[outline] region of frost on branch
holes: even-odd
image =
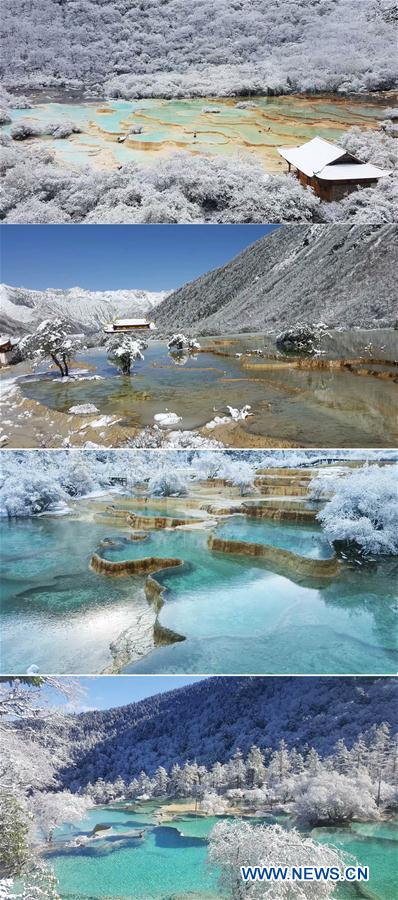
[[[36,366],[44,359],[50,358],[60,371],[62,377],[67,377],[69,373],[69,363],[78,350],[82,349],[82,336],[71,333],[69,325],[60,319],[44,319],[33,333],[23,338],[19,345],[20,352],[24,358],[31,359]]]
[[[1,158],[1,173],[3,177],[3,193],[0,206],[0,217],[10,223],[44,224],[49,222],[98,223],[190,223],[213,222],[218,223],[265,222],[312,222],[321,203],[311,190],[304,188],[293,175],[265,175],[262,164],[249,157],[208,157],[179,152],[161,159],[150,166],[141,166],[136,163],[125,164],[118,171],[74,170],[55,164],[49,151],[31,144],[22,148],[10,140],[3,150]]]
[[[200,350],[200,344],[194,339],[187,338],[184,334],[180,333],[174,335],[168,342],[167,346],[171,353],[193,353],[196,351]]]
[[[397,490],[398,468],[395,464],[384,467],[376,466],[365,467],[341,476],[328,473],[319,476],[310,483],[313,497],[334,494],[318,514],[318,519],[322,524],[326,537],[344,551],[352,550],[368,557],[398,554],[398,505]]]
[[[56,793],[44,791],[40,792],[35,792],[29,800],[29,807],[34,817],[35,822],[38,826],[48,842],[51,842],[54,830],[58,825],[65,824],[71,824],[82,819],[93,805],[90,799],[86,796],[80,796],[73,794],[68,790],[64,790]]]
[[[394,18],[388,14],[394,3],[377,0],[297,0],[293,1],[265,0],[203,0],[199,3],[188,3],[184,0],[127,0],[60,2],[56,0],[2,0],[1,68],[9,83],[25,85],[28,78],[31,87],[72,83],[76,87],[97,86],[97,93],[105,88],[112,97],[139,97],[155,95],[166,97],[200,96],[205,98],[296,91],[349,93],[392,89],[396,81]]]
[[[50,136],[56,139],[64,139],[75,133],[81,133],[82,129],[76,124],[71,122],[37,123],[26,120],[22,120],[12,126],[10,133],[13,139],[17,141],[21,141],[33,137],[37,137]]]
[[[231,897],[270,898],[274,900],[280,900],[284,897],[325,898],[332,896],[335,889],[333,882],[260,882],[246,883],[242,894],[241,866],[258,866],[271,865],[273,860],[278,866],[327,866],[342,867],[346,861],[342,852],[330,846],[319,843],[301,834],[295,829],[287,830],[278,825],[253,825],[239,820],[235,822],[223,821],[214,826],[209,839],[209,861],[221,869],[220,888]]]
[[[164,467],[152,476],[149,480],[148,487],[148,491],[151,496],[160,496],[164,497],[175,496],[185,496],[188,492],[188,485],[185,477],[172,468]]]
[[[109,359],[113,363],[120,369],[123,375],[129,375],[134,362],[138,359],[144,360],[142,351],[147,347],[147,343],[142,340],[138,340],[130,334],[125,334],[121,333],[111,337],[106,344]]]
[[[376,820],[380,817],[374,794],[374,786],[367,772],[361,772],[348,776],[335,771],[329,772],[323,770],[320,774],[313,777],[304,776],[299,782],[295,789],[294,810],[299,821],[308,826],[337,826],[346,824],[355,820],[359,821]]]

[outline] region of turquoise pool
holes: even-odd
[[[34,663],[43,672],[93,673],[102,671],[111,663],[110,644],[130,627],[138,641],[143,632],[147,643],[126,671],[157,673],[275,673],[394,673],[397,667],[396,626],[396,568],[393,561],[368,569],[349,569],[322,587],[313,579],[301,584],[252,558],[210,552],[207,545],[208,530],[166,530],[151,532],[145,542],[132,542],[127,534],[109,524],[75,517],[47,517],[1,522],[2,619],[2,672],[9,673],[23,672]],[[153,650],[147,635],[153,635],[155,611],[144,595],[144,577],[113,578],[100,575],[88,568],[91,557],[96,550],[113,561],[151,556],[181,558],[184,566],[156,575],[167,589],[166,601],[159,615],[161,624],[186,637],[185,641]],[[271,543],[312,559],[323,558],[330,552],[319,528],[245,520],[240,516],[220,522],[219,531],[258,542]]]
[[[10,111],[13,123],[26,119],[39,123],[70,121],[79,125],[83,132],[66,139],[38,138],[40,143],[51,149],[61,163],[73,166],[91,165],[108,168],[132,161],[151,164],[161,155],[169,154],[178,150],[215,155],[230,155],[240,152],[252,153],[271,171],[283,171],[285,166],[275,150],[278,146],[297,145],[317,135],[333,141],[354,124],[363,127],[376,127],[391,99],[382,95],[359,98],[319,97],[305,98],[291,95],[278,97],[255,97],[255,108],[240,109],[235,106],[239,98],[166,100],[162,99],[119,100],[80,102],[54,102],[44,97],[30,109]],[[139,125],[143,133],[132,135],[131,130]],[[128,136],[122,144],[116,139]],[[218,110],[205,112],[206,107]],[[4,130],[9,131],[11,126],[5,126]]]
[[[85,900],[94,896],[132,900],[139,897],[148,900],[167,900],[171,897],[204,899],[224,896],[218,886],[218,871],[210,869],[207,863],[207,837],[218,819],[183,815],[174,821],[158,825],[155,817],[156,805],[145,805],[133,813],[117,807],[91,810],[87,819],[71,829],[59,829],[56,838],[58,845],[48,857],[58,877],[61,897]],[[310,834],[315,840],[333,845],[356,857],[359,863],[370,866],[371,881],[360,891],[354,887],[340,886],[333,895],[338,898],[368,897],[374,900],[392,900],[395,896],[396,857],[398,846],[398,828],[396,822],[375,824],[355,824],[345,829],[314,829]],[[98,838],[81,848],[66,848],[61,842],[76,836],[88,834],[98,822],[112,825],[112,834]],[[144,835],[137,839],[127,834],[136,828]],[[279,816],[278,821],[290,828],[292,822],[287,818]],[[268,817],[261,820],[250,820],[272,823],[276,818]]]

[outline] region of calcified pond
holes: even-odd
[[[189,498],[176,500],[118,497],[73,503],[72,515],[15,520],[2,524],[2,672],[23,672],[34,663],[42,671],[85,673],[120,671],[159,673],[342,673],[395,673],[398,660],[395,640],[396,560],[365,566],[339,560],[315,521],[316,509],[306,500],[307,482],[301,472],[283,477],[271,488],[268,475],[258,475],[256,486],[261,493],[247,500],[204,482]]]
[[[354,125],[375,129],[384,116],[385,108],[394,104],[391,96],[380,94],[343,98],[332,95],[312,97],[294,96],[242,98],[172,99],[108,100],[80,101],[67,96],[63,98],[40,95],[33,96],[31,109],[11,110],[12,124],[24,120],[37,124],[74,122],[82,131],[66,139],[43,137],[32,139],[52,150],[60,163],[75,167],[88,164],[102,168],[110,168],[132,161],[148,163],[178,150],[184,150],[194,154],[229,155],[242,151],[251,153],[260,160],[268,171],[281,172],[284,165],[276,151],[277,146],[297,145],[317,135],[333,141]],[[237,103],[251,103],[250,108],[238,108]],[[4,131],[9,132],[13,125],[6,125]]]
[[[145,359],[136,363],[130,376],[123,376],[108,362],[105,348],[91,349],[78,357],[70,379],[62,381],[52,370],[19,376],[19,406],[15,406],[15,397],[5,401],[8,439],[8,446],[60,446],[65,438],[74,446],[81,446],[88,440],[107,446],[123,446],[145,427],[154,426],[156,414],[172,411],[180,420],[167,430],[196,431],[227,446],[242,447],[260,446],[367,447],[394,447],[397,441],[397,427],[391,412],[396,402],[396,385],[398,378],[397,332],[391,330],[331,332],[320,355],[314,358],[277,353],[272,336],[248,335],[200,338],[201,350],[197,355],[169,355],[166,341],[152,340],[144,352]],[[246,419],[207,428],[214,418],[229,416],[227,405],[239,409],[249,404],[251,414]],[[69,415],[69,408],[93,403],[98,412],[93,415]],[[22,370],[17,365],[14,369],[17,376]]]
[[[181,813],[173,816],[163,812],[160,821],[158,817],[162,810],[162,801],[130,805],[120,803],[91,810],[86,819],[70,828],[57,828],[54,837],[54,847],[48,857],[59,881],[58,889],[61,897],[90,898],[94,896],[130,900],[141,898],[148,900],[165,900],[170,897],[196,897],[204,900],[223,896],[218,885],[218,870],[207,865],[207,841],[211,830],[218,821],[229,818],[187,814],[181,802]],[[395,869],[398,835],[397,822],[393,820],[387,822],[369,823],[354,823],[344,828],[316,828],[311,831],[311,837],[318,842],[330,844],[355,857],[359,863],[370,867],[370,882],[363,886],[339,885],[333,894],[337,898],[371,897],[380,900],[392,900],[394,895]],[[272,824],[277,823],[289,829],[292,820],[286,815],[268,815],[261,818],[247,817],[251,823]],[[108,830],[92,839],[92,831],[97,824],[108,826]],[[71,840],[83,837],[89,838],[82,847],[71,846]]]

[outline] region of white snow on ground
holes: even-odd
[[[160,426],[165,427],[176,424],[183,419],[175,413],[171,412],[166,412],[164,413],[154,414],[154,419]]]
[[[232,406],[227,405],[230,415],[222,417],[216,416],[210,422],[206,423],[205,427],[210,430],[212,430],[220,425],[229,424],[233,421],[241,421],[254,414],[250,412],[251,407],[250,405],[246,405],[240,409],[231,407]]]
[[[99,412],[98,408],[93,404],[87,403],[89,404],[83,404],[71,406],[67,412],[78,415],[87,415]]]
[[[105,415],[89,423],[89,427],[94,428],[102,428],[120,421],[120,419],[116,419],[112,416],[107,416]]]

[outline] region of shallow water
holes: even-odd
[[[102,837],[81,849],[57,849],[48,856],[59,880],[61,897],[85,898],[104,897],[132,900],[139,897],[148,900],[165,900],[171,896],[184,896],[189,894],[199,898],[223,896],[218,886],[218,872],[207,865],[207,838],[212,828],[220,818],[208,817],[182,816],[173,822],[158,826],[144,804],[142,809],[132,813],[116,807],[91,810],[86,820],[71,829],[58,829],[55,838],[58,843],[80,834],[88,834],[97,822],[112,824],[113,835]],[[363,895],[379,900],[393,900],[395,885],[395,866],[398,836],[397,822],[377,824],[356,824],[346,829],[314,829],[311,836],[318,841],[332,844],[355,856],[361,864],[370,866],[371,880],[366,886],[367,893]],[[334,896],[341,898],[360,896],[353,887],[343,886],[338,888]],[[127,837],[126,833],[134,828],[145,829],[144,837],[139,840]],[[291,827],[291,821],[285,817],[277,817],[280,824]],[[251,820],[270,824],[276,820],[270,816],[263,819]]]
[[[352,126],[375,127],[384,116],[383,110],[392,104],[391,96],[375,95],[358,99],[332,97],[303,98],[297,96],[255,97],[256,109],[236,109],[237,99],[192,99],[172,100],[144,99],[136,101],[52,102],[45,99],[30,110],[10,110],[13,122],[27,119],[41,123],[71,121],[81,126],[83,133],[74,135],[69,139],[39,138],[40,143],[50,148],[61,162],[74,166],[90,165],[107,167],[132,161],[149,164],[153,163],[159,156],[183,149],[196,154],[229,155],[242,151],[254,154],[272,171],[284,171],[286,166],[277,153],[276,147],[297,145],[317,135],[332,141]],[[143,126],[143,134],[129,135],[128,142],[118,144],[117,137],[129,134],[133,126]],[[208,106],[218,108],[218,113],[204,113],[203,109]],[[11,126],[5,126],[4,130],[9,131]]]
[[[170,410],[182,418],[177,428],[188,431],[202,427],[216,416],[228,414],[227,405],[240,408],[248,404],[254,414],[241,423],[250,443],[251,436],[267,437],[303,446],[346,447],[394,447],[397,439],[396,425],[390,412],[396,401],[396,385],[392,379],[382,380],[370,375],[357,376],[345,370],[297,369],[282,366],[289,358],[272,359],[267,354],[275,353],[275,347],[270,336],[226,338],[227,343],[203,338],[202,345],[210,351],[187,357],[183,365],[170,358],[165,341],[151,341],[144,353],[145,359],[136,363],[131,376],[121,376],[116,368],[109,363],[104,349],[91,350],[78,356],[79,363],[90,368],[90,373],[102,376],[100,380],[71,380],[66,383],[52,373],[23,377],[18,383],[24,395],[64,414],[73,405],[93,403],[101,414],[118,416],[127,427],[140,428],[154,424],[154,414]],[[350,335],[334,332],[325,351],[325,358],[336,358],[341,353],[344,358],[354,358],[362,351],[365,368],[368,358],[364,348],[372,339],[374,355],[381,359],[393,359],[397,354],[397,332],[384,330]],[[248,356],[239,360],[234,354],[261,348],[265,356]],[[271,369],[261,369],[268,361],[274,365]],[[397,372],[386,364],[385,370]]]
[[[167,672],[265,674],[309,673],[393,672],[396,658],[396,593],[393,574],[381,566],[373,572],[347,570],[344,575],[323,586],[296,584],[291,578],[275,573],[260,562],[240,556],[208,553],[205,536],[197,533],[185,534],[178,532],[156,536],[156,549],[165,540],[170,556],[183,558],[187,563],[182,569],[166,571],[156,577],[168,588],[167,599],[158,617],[162,625],[186,636],[186,641],[157,649],[144,659],[125,669],[134,673],[163,673]],[[260,543],[258,522],[252,524],[252,535]],[[293,540],[288,549],[301,551]],[[115,551],[112,558],[128,555]],[[287,549],[289,541],[282,537],[281,541]]]
[[[147,604],[142,591],[142,579],[108,580],[89,569],[90,558],[97,544],[109,535],[109,526],[62,518],[43,517],[15,522],[1,522],[1,559],[2,581],[1,595],[2,641],[1,667],[3,672],[24,672],[32,664],[38,665],[41,672],[98,672],[110,663],[109,644],[132,622],[135,608],[146,610]]]
[[[127,667],[126,671],[157,673],[310,673],[394,673],[397,667],[396,636],[396,568],[386,563],[373,570],[349,570],[323,587],[311,579],[302,585],[249,557],[211,553],[207,546],[208,530],[166,530],[151,532],[146,542],[123,540],[129,536],[109,525],[68,518],[46,517],[1,523],[2,558],[2,672],[22,672],[35,663],[42,672],[92,673],[101,671],[111,662],[109,644],[140,618],[152,628],[154,615],[143,594],[144,577],[108,578],[89,570],[90,555],[97,550],[108,559],[117,560],[153,556],[181,558],[185,565],[155,576],[168,588],[166,601],[159,615],[161,624],[186,637],[186,641],[157,649],[142,660]],[[226,533],[259,543],[270,543],[312,558],[324,558],[330,552],[318,528],[251,521],[236,517],[219,525],[220,534]],[[105,538],[113,540],[116,546],[99,546]]]

